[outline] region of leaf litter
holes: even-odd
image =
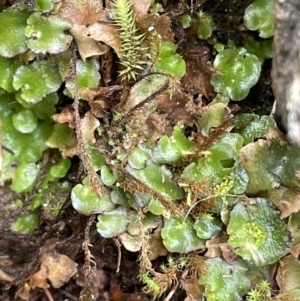
[[[8,214],[0,217],[5,230],[0,236],[4,254],[9,253],[12,260],[0,255],[0,280],[20,287],[16,295],[23,300],[38,300],[42,294],[35,288],[40,288],[49,300],[72,299],[79,300],[149,300],[141,290],[140,278],[146,286],[145,292],[170,300],[175,293],[187,300],[214,299],[239,300],[262,279],[269,279],[274,289],[271,270],[260,270],[250,264],[263,265],[279,262],[277,282],[283,294],[296,293],[298,288],[289,273],[298,277],[297,260],[287,253],[299,254],[297,235],[298,223],[295,217],[299,210],[299,192],[298,157],[296,149],[288,145],[269,120],[251,120],[246,115],[236,122],[228,96],[237,100],[241,96],[232,96],[226,89],[216,88],[220,83],[214,83],[211,78],[221,78],[225,74],[211,63],[217,54],[211,39],[218,37],[212,30],[206,40],[196,39],[199,13],[190,28],[184,30],[179,18],[204,4],[181,1],[176,5],[162,1],[163,14],[156,13],[153,1],[132,1],[132,9],[137,27],[143,34],[134,73],[128,72],[116,63],[124,58],[122,31],[111,21],[116,2],[65,0],[58,7],[58,15],[72,25],[70,32],[75,41],[81,61],[76,62],[76,55],[69,50],[52,58],[58,62],[59,72],[66,82],[58,112],[51,117],[57,122],[55,129],[46,141],[47,147],[58,148],[64,157],[72,157],[75,176],[66,175],[72,184],[71,201],[74,208],[65,206],[53,225],[45,216],[39,221],[38,232],[29,235],[10,233]],[[87,216],[98,214],[96,227],[102,238],[89,231]],[[214,215],[218,216],[217,230],[206,229]],[[224,4],[208,4],[204,7],[218,17],[214,7],[224,8]],[[265,241],[274,242],[279,231],[283,242],[279,245],[267,245]],[[288,228],[292,235],[292,241],[287,233],[284,218],[290,218]],[[11,300],[12,289],[3,294],[3,300]],[[0,192],[6,195],[14,194],[5,186]],[[15,210],[7,205],[7,196],[1,200],[7,210]],[[159,49],[152,62],[148,52]],[[75,98],[77,105],[70,106],[68,97]],[[250,237],[235,234],[242,229],[246,231]],[[214,31],[225,34],[219,23]],[[25,92],[18,97],[30,102]],[[265,247],[270,249],[270,254],[260,254]],[[245,200],[243,194],[260,198]],[[70,60],[73,60],[73,72],[69,74]],[[33,102],[42,101],[43,96],[37,95]],[[185,256],[171,257],[170,253],[181,253]],[[20,89],[16,85],[22,79],[14,78],[15,89]],[[248,95],[250,88],[246,86],[242,96]],[[29,257],[21,253],[24,248],[29,250]],[[243,48],[244,57],[253,57]],[[246,240],[250,250],[242,249]],[[17,205],[25,212],[26,208],[22,203]],[[58,89],[54,84],[47,93]],[[81,236],[84,231],[88,233],[88,239]],[[119,79],[118,74],[127,74],[124,78]],[[160,257],[168,255],[167,263]],[[261,69],[257,59],[256,70]],[[84,257],[81,248],[84,240]],[[86,197],[91,202],[82,202]],[[25,240],[18,246],[19,239]],[[207,224],[201,223],[206,217]]]

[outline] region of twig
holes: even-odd
[[[44,292],[47,297],[49,301],[54,301],[54,300],[49,290],[47,289],[49,288],[44,288]]]
[[[175,293],[177,290],[179,286],[179,281],[177,281],[172,289],[167,296],[163,301],[169,301]],[[189,270],[187,269],[182,273],[182,277],[181,275],[180,280],[185,280],[188,274]]]
[[[118,239],[114,239],[114,242],[117,248],[118,252],[117,268],[116,270],[117,274],[120,270],[121,258],[121,247],[120,243]]]
[[[73,48],[71,66],[72,70],[72,74],[74,85],[74,100],[73,104],[74,112],[74,119],[76,136],[77,138],[80,151],[80,157],[83,163],[85,169],[89,178],[90,184],[94,191],[101,197],[103,193],[103,187],[99,180],[99,178],[95,171],[87,150],[85,146],[83,135],[81,128],[81,120],[79,112],[79,95],[77,82],[76,63],[76,50],[74,46]]]

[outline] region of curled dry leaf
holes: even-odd
[[[92,35],[90,33],[91,28],[98,22],[110,23],[103,8],[102,1],[92,0],[84,1],[86,0],[65,0],[60,7],[58,15],[72,22],[73,26],[70,31],[76,42],[81,58],[85,61],[89,57],[97,55],[102,55],[106,53],[111,45],[107,42],[111,39],[114,40],[114,37],[109,29],[113,28],[113,25],[105,24],[106,30],[98,32],[101,37],[103,33],[104,38],[97,39]],[[117,32],[113,30],[113,34],[117,37]],[[107,44],[106,45],[96,42],[101,41]],[[91,32],[95,32],[93,28]]]
[[[105,45],[106,44],[97,43],[95,40],[88,36],[88,30],[86,26],[84,25],[80,25],[74,24],[74,25],[70,31],[75,40],[81,57],[83,61],[87,61],[85,59],[93,56],[102,55],[106,53],[109,49],[109,46]]]
[[[95,40],[98,41],[102,42],[111,47],[112,47],[119,57],[121,56],[120,52],[121,42],[117,28],[114,25],[110,24],[109,25],[110,21],[106,18],[105,20],[100,20],[104,23],[95,23],[88,28],[88,35]]]
[[[289,255],[280,260],[280,262],[276,278],[278,284],[282,293],[291,293],[294,289],[299,289],[300,271],[300,265],[299,260],[295,258],[291,255]]]
[[[54,250],[42,255],[41,262],[40,270],[29,277],[29,283],[32,288],[38,287],[41,288],[48,288],[49,286],[46,280],[49,280],[54,288],[58,288],[65,284],[72,277],[77,273],[77,264],[73,261],[67,256],[59,253]]]
[[[134,11],[135,17],[137,21],[142,20],[143,20],[148,13],[148,11],[150,7],[152,1],[150,0],[132,0],[132,7]]]
[[[74,121],[74,116],[73,111],[74,111],[72,107],[71,106],[67,106],[65,107],[64,107],[61,113],[56,114],[52,116],[53,120],[58,123],[68,123],[69,127],[73,129],[75,128]]]

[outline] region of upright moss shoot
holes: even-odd
[[[143,65],[147,63],[142,60],[138,52],[141,48],[141,44],[144,38],[144,34],[138,34],[138,30],[131,5],[130,0],[116,0],[112,2],[114,6],[113,13],[113,19],[118,28],[121,41],[121,46],[120,51],[121,55],[120,59],[120,63],[124,68],[119,74],[122,80],[130,81],[133,80],[135,81],[137,77],[144,69]]]

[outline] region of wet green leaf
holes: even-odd
[[[36,214],[30,214],[18,218],[11,226],[11,230],[16,232],[20,232],[25,234],[29,234],[33,232],[37,227],[39,222],[39,216]]]
[[[247,113],[246,114],[242,114],[235,116],[235,127],[234,131],[239,133],[244,139],[244,143],[245,145],[265,135],[269,128],[274,127],[276,127],[275,119],[269,116],[261,116],[261,117],[255,114],[251,114]]]
[[[196,231],[198,237],[202,239],[209,239],[217,235],[218,235],[221,230],[222,226],[222,222],[218,219],[209,214],[203,214],[201,217],[197,218],[193,226]]]
[[[49,147],[53,148],[57,148],[61,150],[68,149],[76,146],[77,142],[77,140],[74,131],[66,124],[55,124],[53,128],[53,130],[52,134],[46,142]]]
[[[262,64],[266,58],[267,59],[272,58],[273,50],[273,44],[272,40],[255,40],[253,36],[247,35],[244,40],[244,45],[248,52],[254,54],[259,59]]]
[[[238,203],[231,212],[227,231],[230,236],[228,242],[231,247],[235,248],[235,252],[246,260],[258,266],[261,266],[274,263],[289,252],[290,244],[289,234],[286,229],[286,224],[280,219],[278,211],[274,209],[273,204],[264,199],[260,198],[246,200],[248,201]]]
[[[152,160],[157,164],[166,164],[175,163],[179,161],[183,157],[194,153],[192,150],[196,143],[188,140],[182,132],[180,126],[175,126],[171,137],[164,136],[158,141],[157,145],[154,149],[152,155]]]
[[[77,184],[73,189],[71,193],[71,198],[72,204],[75,210],[76,210],[80,213],[88,216],[94,214],[101,213],[112,210],[116,206],[112,202],[110,198],[109,194],[105,193],[101,198],[92,190],[92,188],[88,185]]]
[[[24,134],[16,130],[13,124],[13,114],[12,105],[15,101],[13,95],[3,94],[0,101],[0,119],[2,122],[3,144],[14,152],[13,155],[7,152],[3,152],[3,166],[1,180],[8,180],[14,177],[15,171],[12,166],[17,166],[21,164],[34,163],[41,159],[44,151],[49,147],[45,143],[50,135],[52,130],[48,122],[38,122],[38,126],[32,133]],[[17,104],[16,108],[20,109],[21,106]],[[34,143],[29,143],[30,141],[34,141]]]
[[[207,269],[204,276],[201,276],[199,283],[205,286],[205,295],[208,301],[224,300],[229,301],[234,301],[241,300],[242,298],[250,288],[250,282],[246,275],[248,268],[244,263],[235,261],[231,264],[226,263],[226,262],[219,258],[212,259],[205,260],[205,265]]]
[[[99,83],[100,77],[101,77],[99,71],[99,62],[95,60],[87,60],[86,62],[80,61],[82,60],[77,60],[76,65],[76,70],[77,82],[78,92],[80,93],[81,90],[85,88],[92,87],[97,87]],[[73,79],[68,79],[66,82],[66,88],[64,91],[65,94],[69,96],[74,96],[74,83]]]
[[[199,122],[199,128],[201,132],[204,136],[208,136],[210,132],[211,129],[220,125],[228,115],[229,114],[229,110],[226,104],[222,103],[213,103],[203,108],[203,113],[204,115]]]
[[[134,200],[135,204],[131,204],[133,205],[131,206],[137,210],[146,206],[147,206],[151,199],[151,194],[147,193],[143,193],[136,191],[135,190],[133,197],[134,195]],[[134,205],[136,206],[133,206]]]
[[[13,114],[12,118],[14,127],[21,133],[32,133],[37,127],[37,118],[33,112],[31,111],[33,110],[23,109],[14,114]]]
[[[140,146],[135,147],[131,153],[128,158],[128,163],[132,168],[139,169],[143,168],[146,166],[146,162],[151,158],[151,150],[142,145],[138,145]]]
[[[61,79],[59,75],[58,70],[56,65],[47,60],[48,61],[34,61],[32,64],[19,67],[15,73],[13,80],[13,85],[14,89],[19,90],[17,97],[21,98],[21,103],[22,100],[31,104],[35,104],[39,102],[47,95],[52,92],[57,91],[61,84]]]
[[[300,242],[300,211],[297,212],[290,215],[288,223],[287,228],[291,234],[292,242],[293,245],[295,245]]]
[[[57,110],[55,106],[58,102],[58,97],[57,93],[50,93],[39,102],[36,104],[32,104],[30,105],[28,104],[32,111],[34,111],[37,116],[40,120],[44,120],[47,119],[52,121],[52,117],[56,112]]]
[[[232,48],[230,49],[226,49],[220,52],[216,57],[214,62],[214,66],[219,72],[212,77],[211,82],[216,92],[219,92],[227,96],[236,101],[244,99],[248,95],[250,88],[254,86],[257,82],[259,78],[261,70],[261,65],[258,59],[255,55],[248,53],[245,48]]]
[[[174,181],[172,181],[172,175],[165,166],[150,165],[145,168],[139,170],[131,168],[132,167],[127,166],[127,171],[133,176],[140,181],[145,184],[159,193],[168,197],[174,200],[183,198],[183,193],[182,189],[178,187]]]
[[[99,150],[98,150],[91,144],[87,144],[86,147],[87,151],[89,155],[93,166],[95,171],[98,171],[104,166],[105,162],[103,155],[101,154]]]
[[[243,144],[243,140],[241,136],[237,134],[229,133],[222,136],[220,140],[207,149],[201,158],[198,159],[198,163],[193,162],[187,166],[184,170],[181,177],[190,181],[194,181],[201,182],[204,178],[208,179],[212,178],[215,182],[221,181],[226,176],[235,171],[235,169],[238,163],[239,150],[240,150]]]
[[[291,146],[280,140],[280,137],[276,137],[276,132],[274,132],[273,137],[267,140],[259,140],[255,143],[251,143],[243,147],[240,153],[241,160],[243,168],[246,170],[249,177],[249,183],[246,191],[251,195],[257,195],[271,200],[281,211],[281,217],[287,217],[292,213],[300,210],[299,196],[300,197],[298,190],[300,186],[299,180],[296,175],[298,170],[300,170],[300,159],[299,148],[295,146]]]
[[[184,222],[184,217],[178,217],[172,216],[165,221],[165,225],[161,231],[161,236],[163,240],[163,243],[169,252],[183,253],[187,253],[192,251],[197,250],[204,246],[204,240],[200,239],[196,234],[196,231],[194,230],[192,220],[188,217]]]
[[[110,195],[112,202],[117,205],[121,205],[125,207],[130,207],[130,204],[134,202],[134,198],[132,194],[128,192],[125,192],[122,188],[118,187],[114,187]]]
[[[165,209],[165,207],[157,200],[152,198],[149,203],[148,205],[148,209],[152,214],[157,215],[162,215],[164,213]]]
[[[103,181],[104,185],[108,186],[112,186],[118,179],[118,175],[116,173],[112,172],[110,168],[106,165],[104,165],[101,170],[101,180]]]
[[[198,14],[199,21],[198,22],[197,34],[199,38],[200,39],[205,40],[209,38],[212,34],[212,33],[215,28],[214,20],[210,14],[200,11]]]
[[[115,237],[119,234],[125,231],[128,223],[129,223],[129,220],[127,216],[127,211],[122,208],[119,208],[112,211],[104,213],[103,214],[98,216],[97,230],[103,238],[110,238]]]
[[[160,74],[153,74],[155,75],[150,75],[145,78],[140,80],[131,88],[130,93],[125,105],[122,108],[122,113],[125,114],[127,113],[143,102],[154,94],[161,90],[168,82],[168,80],[167,76]]]
[[[16,70],[21,66],[21,62],[18,60],[14,58],[7,58],[0,56],[0,68],[2,71],[0,74],[0,87],[10,93],[15,92],[15,89],[14,89],[12,84],[13,80],[13,76]]]
[[[28,18],[27,22],[27,26],[25,30],[25,34],[28,38],[27,45],[30,49],[36,53],[49,53],[56,54],[64,51],[68,49],[70,44],[72,40],[72,36],[65,33],[66,30],[70,29],[73,26],[70,22],[55,15],[47,16],[37,12],[33,14]]]
[[[50,12],[54,7],[54,1],[52,0],[35,0],[35,6],[34,10],[40,12]]]
[[[61,158],[59,161],[52,166],[51,166],[50,170],[50,174],[53,178],[54,179],[59,179],[63,177],[67,174],[68,171],[71,166],[71,162],[70,158]]]
[[[179,79],[181,79],[184,75],[186,71],[186,66],[185,62],[180,55],[176,53],[177,46],[173,43],[169,41],[165,41],[162,43],[162,47],[160,55],[157,61],[153,67],[153,70],[157,72],[163,72],[171,74],[175,76]]]
[[[274,0],[256,0],[247,7],[245,11],[244,18],[244,23],[249,29],[254,31],[258,30],[260,34],[258,35],[262,38],[268,38],[272,36],[274,29],[273,12]]]
[[[181,20],[183,28],[189,28],[191,24],[191,19],[190,15],[184,15],[182,18],[182,22]]]
[[[11,188],[15,191],[19,193],[27,191],[29,191],[32,187],[37,178],[39,168],[36,164],[32,163],[23,163],[18,166],[16,170],[16,174],[12,182]]]
[[[8,9],[0,13],[0,24],[2,24],[2,28],[0,32],[0,55],[7,57],[12,57],[18,54],[23,53],[28,49],[26,43],[26,37],[24,33],[26,25],[26,21],[30,14],[25,11],[20,11],[16,9]]]

